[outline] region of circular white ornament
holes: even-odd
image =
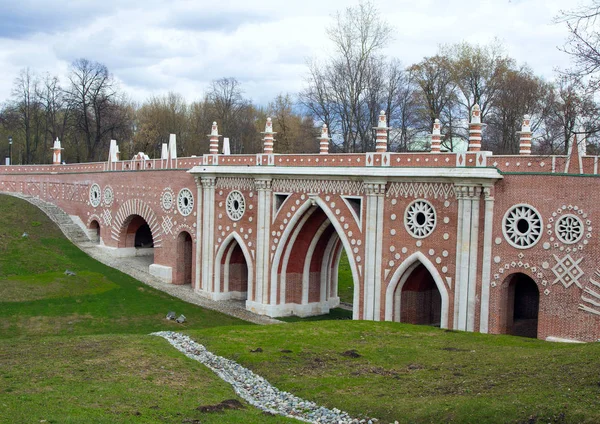
[[[98,184],[94,183],[90,188],[89,195],[90,204],[94,207],[98,207],[100,205],[102,198],[100,186]]]
[[[161,202],[162,206],[165,211],[170,211],[173,206],[173,193],[170,189],[166,189],[163,193],[161,197]]]
[[[556,236],[564,243],[568,244],[572,244],[576,243],[583,237],[584,229],[582,220],[578,216],[571,214],[565,214],[558,219],[555,224],[555,228]]]
[[[415,200],[406,208],[404,218],[404,223],[407,230],[414,238],[424,238],[430,235],[436,227],[436,215],[434,207],[427,200]]]
[[[231,219],[234,221],[240,220],[244,214],[246,205],[244,195],[239,191],[233,191],[229,193],[226,202],[226,210],[229,217]],[[290,215],[288,212],[288,216]]]
[[[178,194],[177,205],[179,211],[183,216],[187,216],[191,214],[193,210],[194,204],[194,199],[193,194],[190,189],[185,188],[180,190]]]
[[[104,198],[104,202],[106,206],[111,206],[113,202],[114,198],[114,194],[113,190],[110,186],[106,186],[104,189],[104,193],[103,194]]]
[[[514,247],[521,249],[529,248],[535,245],[541,238],[543,222],[540,215],[536,209],[529,205],[525,204],[517,204],[508,210],[504,216],[502,228],[504,236],[508,243]]]

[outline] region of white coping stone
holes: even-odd
[[[151,264],[149,267],[149,273],[154,276],[160,278],[165,281],[169,283],[173,282],[172,281],[172,267],[156,264]]]
[[[419,177],[452,178],[462,179],[470,178],[491,179],[498,180],[503,178],[496,168],[440,168],[400,167],[396,168],[384,167],[276,167],[254,166],[196,166],[186,172],[193,174],[218,174],[267,175],[271,176],[280,175],[309,176],[356,176],[360,169],[360,176],[385,178],[390,177],[408,177],[412,178]]]
[[[552,336],[548,336],[546,339],[546,341],[552,342],[571,343],[585,343],[585,342],[577,340],[571,339],[561,338]]]
[[[170,344],[189,358],[197,361],[208,367],[227,383],[231,384],[236,394],[258,409],[309,423],[338,424],[350,424],[371,421],[367,419],[363,421],[350,417],[348,413],[335,409],[329,409],[298,397],[290,393],[279,390],[262,377],[243,367],[236,362],[213,354],[202,345],[197,343],[187,336],[174,332],[164,331],[150,334],[165,338]]]

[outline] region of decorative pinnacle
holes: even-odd
[[[387,130],[387,122],[385,112],[384,110],[381,110],[379,115],[378,128],[386,128]]]
[[[272,121],[270,117],[268,117],[266,122],[264,134],[274,134],[272,125]]]
[[[217,136],[215,137],[220,137],[222,136],[218,134],[218,127],[217,122],[214,121],[212,124],[211,130],[211,134],[207,135],[207,136],[212,137]]]
[[[482,123],[481,122],[481,110],[479,105],[477,104],[475,104],[472,109],[472,116],[471,123],[478,124]]]
[[[322,128],[321,135],[320,139],[323,140],[329,140],[330,138],[328,133],[328,129],[326,124],[323,124]]]
[[[440,120],[436,118],[433,125],[432,135],[441,135],[441,131],[440,129],[441,127]]]
[[[530,123],[530,115],[526,114],[527,115],[524,115],[522,127],[521,131],[524,132],[531,132]]]

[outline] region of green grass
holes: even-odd
[[[294,422],[280,417],[271,417],[248,405],[242,410],[233,410],[217,413],[202,413],[195,408],[202,405],[215,405],[227,399],[237,398],[231,387],[202,365],[185,357],[161,338],[148,336],[152,331],[194,329],[218,326],[254,326],[249,323],[186,303],[140,283],[129,276],[93,260],[66,240],[56,226],[40,211],[26,202],[12,197],[0,195],[0,423],[46,422],[51,423],[153,423],[157,422],[248,423],[271,423]],[[164,319],[169,310],[185,314],[189,321],[182,325]],[[76,276],[65,276],[66,268],[76,272]]]
[[[279,388],[327,406],[343,409],[358,417],[377,417],[383,422],[399,422],[600,423],[600,344],[570,345],[506,336],[492,336],[393,323],[343,320],[350,312],[334,308],[326,321],[311,322],[325,317],[305,319],[289,318],[289,325],[257,326],[174,299],[92,259],[70,244],[44,214],[21,200],[0,195],[0,423],[42,422],[65,423],[190,423],[283,423],[296,421],[265,415],[253,407],[216,413],[201,413],[196,407],[216,404],[236,396],[230,387],[202,365],[185,357],[161,338],[148,336],[153,330],[183,330],[215,353],[232,359],[262,375]],[[183,326],[163,319],[169,309],[186,315],[190,321]],[[78,273],[72,278],[63,274],[66,268]],[[351,278],[347,293],[352,300]]]
[[[353,281],[352,275],[347,255],[345,251],[342,251],[342,254],[340,258],[340,263],[338,269],[338,295],[341,302],[351,304],[353,303],[354,286]]]
[[[324,321],[317,323],[306,322],[270,327],[215,329],[189,331],[190,335],[213,352],[236,360],[263,376],[278,387],[322,404],[343,409],[355,416],[368,415],[389,423],[395,420],[410,422],[575,422],[600,423],[600,344],[577,345],[552,343],[509,336],[494,336],[442,330],[430,327],[399,324],[352,321]],[[354,358],[343,354],[352,350],[361,356]],[[263,349],[261,353],[250,352],[259,347]]]
[[[0,303],[0,338],[24,336],[147,333],[167,329],[203,328],[226,325],[247,325],[248,323],[226,315],[196,307],[145,285],[119,271],[97,262],[66,240],[56,226],[40,211],[22,200],[2,195],[0,199]],[[183,313],[188,319],[187,324],[181,325],[163,319],[168,311]],[[77,276],[67,276],[63,273],[67,269],[75,272]],[[29,237],[21,237],[26,232]]]

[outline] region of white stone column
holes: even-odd
[[[457,233],[457,263],[455,287],[455,308],[454,315],[455,319],[454,328],[465,331],[474,331],[476,297],[477,269],[479,221],[479,207],[481,187],[470,185],[456,185],[455,190],[459,204],[459,213]]]
[[[197,201],[196,210],[197,210],[196,223],[196,232],[195,245],[196,249],[195,260],[195,282],[194,284],[195,292],[199,292],[201,288],[201,273],[202,261],[201,252],[203,251],[202,246],[202,233],[203,235],[202,227],[203,205],[204,203],[202,198],[203,194],[201,178],[195,176],[195,180],[197,188],[197,193],[196,197]]]
[[[477,301],[476,294],[478,270],[479,236],[479,215],[481,192],[481,187],[469,187],[469,200],[471,203],[471,226],[470,243],[469,266],[468,291],[467,298],[467,331],[474,331],[476,305]]]
[[[483,239],[482,283],[481,301],[480,324],[480,332],[484,333],[488,333],[489,319],[489,307],[490,287],[491,265],[492,238],[494,207],[494,199],[492,191],[492,187],[485,187],[483,190],[485,202],[484,232]]]
[[[383,229],[383,210],[386,182],[378,181],[369,181],[364,183],[364,187],[366,196],[366,214],[365,219],[366,225],[365,229],[364,278],[363,315],[363,319],[368,320],[380,320],[381,291],[382,281],[381,269],[382,267]]]
[[[269,303],[268,292],[270,256],[271,226],[271,200],[272,196],[271,179],[256,179],[255,184],[258,194],[258,203],[256,236],[257,234],[256,249],[255,296],[251,299],[249,294],[249,300],[265,306]]]
[[[462,235],[463,233],[463,214],[464,204],[463,187],[459,186],[455,186],[456,199],[458,204],[457,219],[456,247],[455,268],[454,295],[453,326],[452,324],[452,329],[459,329],[458,323],[460,298],[459,294],[462,278],[461,268],[463,239]]]
[[[202,269],[202,280],[201,293],[208,298],[215,291],[215,287],[213,279],[214,271],[214,219],[215,207],[214,203],[216,178],[211,176],[209,177],[201,177],[202,190],[203,194],[202,207],[202,251],[201,255],[202,259],[201,263]]]

